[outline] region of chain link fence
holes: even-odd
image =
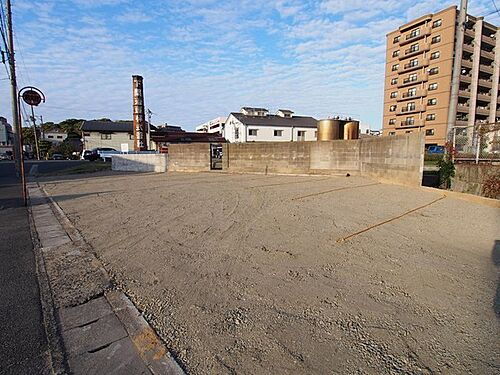
[[[455,127],[452,131],[452,136],[451,136],[454,153],[453,157],[455,161],[473,161],[477,163],[480,161],[500,161],[500,123],[479,123],[474,126],[462,127]]]

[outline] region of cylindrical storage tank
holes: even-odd
[[[331,119],[324,119],[318,121],[317,126],[317,141],[326,141],[335,140],[339,139],[340,135],[340,121]]]
[[[347,122],[344,126],[344,134],[343,139],[345,140],[358,139],[359,137],[359,122],[357,121],[350,121],[352,122]]]

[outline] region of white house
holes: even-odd
[[[61,129],[53,128],[54,129],[47,130],[42,132],[42,140],[51,142],[60,143],[64,141],[67,137],[67,133]]]
[[[299,116],[295,116],[292,110],[278,110],[275,115],[269,113],[268,109],[260,108],[243,107],[240,112],[232,112],[228,117],[223,127],[222,134],[226,140],[232,143],[251,142],[265,142],[280,141],[284,142],[295,141],[316,141],[317,120],[312,117]]]
[[[196,132],[217,133],[221,133],[222,135],[222,130],[227,119],[227,117],[218,117],[214,119],[204,123],[196,127]]]

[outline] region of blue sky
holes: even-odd
[[[378,129],[381,123],[385,46],[385,34],[410,19],[459,3],[459,1],[421,0],[225,0],[13,0],[16,34],[19,86],[34,85],[45,91],[47,102],[36,111],[47,121],[59,121],[69,117],[127,119],[132,117],[131,76],[136,73],[144,76],[146,106],[154,112],[152,123],[178,124],[189,130],[198,124],[246,106],[266,107],[273,111],[279,108],[290,108],[298,114],[320,118],[338,114],[350,114]],[[0,115],[10,119],[9,93],[4,68],[0,72]],[[469,13],[477,16],[490,14],[495,11],[492,0],[470,0]],[[485,18],[496,25],[500,17],[496,13]]]

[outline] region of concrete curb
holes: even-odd
[[[475,195],[447,190],[440,189],[436,188],[421,186],[421,189],[431,192],[443,194],[449,198],[467,201],[468,202],[475,203],[496,208],[500,208],[500,200],[493,199]]]
[[[126,365],[121,357],[114,354],[118,348],[128,348],[133,346],[137,357],[150,372],[154,374],[182,375],[184,372],[157,335],[130,300],[122,291],[111,290],[112,282],[104,289],[104,297],[94,296],[98,299],[104,300],[110,315],[100,316],[95,321],[95,326],[91,326],[91,321],[85,331],[94,330],[98,336],[101,330],[98,325],[117,319],[125,330],[132,345],[128,344],[120,335],[120,341],[112,341],[104,346],[112,348],[107,355],[103,349],[102,366],[97,363],[88,363],[94,361],[84,352],[75,352],[75,345],[80,334],[76,329],[68,329],[66,318],[79,312],[87,310],[89,314],[93,310],[86,306],[87,302],[81,305],[57,310],[50,283],[50,279],[45,266],[44,249],[56,248],[61,244],[85,244],[90,250],[91,247],[66,216],[63,211],[44,189],[36,183],[30,183],[28,191],[36,196],[34,203],[30,198],[29,213],[33,241],[36,250],[37,267],[40,286],[45,325],[50,342],[52,366],[54,374],[63,374],[76,368],[75,373],[86,373],[94,371],[96,366],[106,369],[112,370],[113,361],[120,361],[120,366]],[[108,273],[96,257],[97,269],[109,279]],[[45,227],[40,224],[41,218],[52,221],[51,225]],[[56,228],[54,221],[49,218],[51,213],[60,226]],[[44,242],[39,241],[39,231],[43,234]],[[37,213],[33,213],[33,203],[40,205],[36,207]],[[89,306],[96,303],[96,299],[90,299]],[[62,338],[69,347],[65,347]],[[51,208],[49,214],[47,206]],[[67,342],[68,336],[71,340]]]
[[[33,244],[33,249],[35,258],[37,278],[39,286],[44,326],[50,351],[49,356],[53,374],[60,375],[68,373],[68,369],[64,353],[64,347],[61,339],[61,335],[58,328],[58,323],[55,311],[55,307],[48,277],[38,235],[36,230],[32,211],[31,202],[28,201],[28,214],[31,236]]]

